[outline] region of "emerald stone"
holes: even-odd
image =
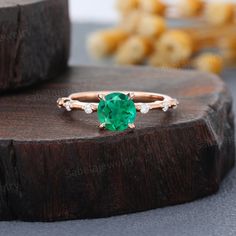
[[[134,123],[136,118],[136,114],[137,114],[135,105],[133,101],[129,96],[122,93],[112,93],[107,95],[103,101],[102,99],[99,103],[98,110],[98,118],[101,124],[104,124],[106,129],[112,131],[123,131],[127,129],[129,125]]]

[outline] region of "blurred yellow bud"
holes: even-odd
[[[223,60],[220,56],[212,54],[213,53],[204,53],[195,59],[193,64],[195,68],[199,70],[213,73],[218,74],[220,74],[223,68]]]

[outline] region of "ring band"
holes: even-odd
[[[169,96],[163,94],[146,92],[124,91],[114,92],[116,91],[95,91],[93,92],[81,92],[72,94],[67,97],[59,98],[57,102],[58,107],[60,108],[64,107],[67,111],[70,111],[76,109],[85,111],[85,113],[90,114],[94,112],[98,112],[98,117],[101,124],[98,126],[102,129],[105,128],[112,131],[122,131],[128,128],[135,128],[134,122],[136,118],[136,112],[140,112],[144,114],[148,113],[149,110],[160,109],[166,112],[171,108],[175,109],[179,103],[177,99],[172,98]]]

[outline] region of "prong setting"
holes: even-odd
[[[98,94],[98,97],[101,102],[101,100],[105,101],[105,95],[103,94]]]
[[[105,123],[103,123],[99,125],[99,129],[102,130],[106,129],[105,128]]]
[[[135,95],[135,94],[131,92],[126,95],[132,100],[134,99]]]
[[[130,129],[135,129],[135,127],[136,127],[134,123],[128,125]]]

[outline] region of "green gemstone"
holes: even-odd
[[[122,93],[111,93],[111,94],[106,95],[105,100],[101,100],[99,103],[98,110],[98,118],[101,124],[105,124],[105,128],[108,130],[113,131],[123,131],[127,129],[129,124],[133,124],[135,122],[136,116],[137,114],[135,105],[132,99],[131,99],[126,95]]]

